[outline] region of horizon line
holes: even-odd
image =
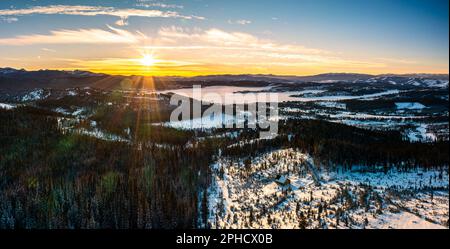
[[[123,74],[117,73],[117,74],[85,69],[55,69],[47,68],[33,69],[19,68],[4,66],[4,67],[0,67],[0,69],[7,69],[7,68],[19,71],[22,70],[29,72],[48,71],[74,72],[76,71],[93,73],[96,74],[101,74],[113,76],[118,76],[129,77],[133,76],[148,77],[171,78],[169,77],[190,78],[200,77],[215,76],[241,76],[245,75],[250,76],[263,76],[286,77],[306,77],[323,75],[330,74],[346,74],[361,75],[378,76],[395,75],[399,76],[412,75],[434,75],[449,76],[450,72],[442,73],[441,72],[437,73],[414,72],[404,73],[394,73],[390,72],[378,74],[366,73],[360,73],[345,71],[347,72],[333,72],[333,71],[315,74],[306,74],[302,75],[288,74],[260,73],[256,74],[252,73],[227,73],[205,74],[188,75],[160,75],[138,74]]]

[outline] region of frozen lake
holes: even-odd
[[[170,93],[170,92],[206,102],[215,103],[230,104],[234,103],[238,104],[259,102],[255,99],[261,98],[268,102],[270,101],[269,93],[275,93],[277,96],[275,102],[281,102],[298,101],[302,102],[319,101],[334,101],[354,99],[368,99],[375,98],[386,95],[399,94],[399,90],[392,90],[376,93],[356,96],[350,95],[332,95],[328,96],[323,94],[325,90],[318,90],[288,91],[278,92],[270,91],[272,87],[271,86],[265,87],[248,87],[226,86],[212,86],[201,88],[201,96],[194,96],[193,92],[193,88],[186,88],[162,91],[159,93]],[[317,94],[322,94],[321,96],[314,96]]]

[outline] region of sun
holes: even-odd
[[[157,61],[153,56],[149,54],[145,54],[140,60],[140,62],[143,66],[147,66],[148,67],[154,65]]]

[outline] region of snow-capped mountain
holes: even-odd
[[[0,75],[4,75],[9,74],[18,73],[27,72],[23,69],[16,69],[8,67],[4,68],[0,68]]]
[[[386,83],[394,85],[410,85],[420,87],[430,87],[443,88],[448,87],[449,80],[442,77],[437,77],[433,78],[429,77],[415,77],[395,76],[379,76],[364,80],[360,80],[356,82],[362,83],[360,82],[367,83]]]

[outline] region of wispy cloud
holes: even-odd
[[[16,17],[8,17],[0,16],[0,23],[10,23],[17,22],[18,20],[18,18]]]
[[[204,20],[204,17],[192,15],[184,15],[174,11],[166,11],[151,9],[123,8],[119,8],[99,6],[71,5],[51,5],[47,6],[37,6],[29,8],[17,9],[0,9],[0,16],[5,16],[9,17],[14,16],[20,16],[38,14],[53,15],[57,14],[62,15],[70,15],[89,16],[106,15],[119,17],[121,21],[121,24],[126,24],[126,20],[130,17],[151,17],[170,18],[193,19]]]
[[[170,26],[172,27],[164,27],[159,30],[158,34],[161,39],[168,43],[172,43],[189,44],[189,46],[210,47],[220,47],[227,50],[258,50],[267,52],[272,51],[291,53],[322,54],[327,54],[331,52],[319,49],[309,48],[303,46],[292,44],[282,44],[269,40],[261,39],[254,35],[248,33],[238,32],[228,32],[220,29],[214,28],[206,30],[198,29],[184,29],[180,27]]]
[[[165,58],[176,58],[187,61],[194,62],[207,66],[214,62],[216,67],[225,66],[229,69],[233,65],[238,65],[243,66],[250,71],[256,67],[260,69],[265,68],[268,70],[272,67],[289,68],[293,71],[297,68],[301,70],[307,67],[313,68],[315,67],[352,70],[354,68],[381,68],[387,65],[382,62],[366,61],[351,58],[325,50],[306,47],[296,44],[282,43],[270,40],[260,38],[252,34],[240,32],[229,32],[219,29],[214,28],[205,30],[199,29],[189,29],[171,26],[159,29],[158,35],[153,41],[153,45],[146,48],[150,50],[157,51],[159,55]],[[173,51],[177,51],[175,55]]]
[[[378,60],[391,63],[400,64],[415,64],[418,62],[414,60],[405,59],[391,58],[386,58],[382,57],[384,58],[375,58]]]
[[[134,5],[137,7],[143,7],[148,8],[155,7],[164,8],[183,9],[184,7],[183,5],[173,4],[163,3],[159,2],[155,2],[152,0],[137,0],[137,3]]]
[[[57,51],[56,50],[48,48],[41,48],[42,51],[49,52],[53,53]]]
[[[41,34],[23,35],[10,38],[0,38],[0,45],[20,46],[21,45],[46,44],[115,44],[113,43],[122,44],[134,44],[146,38],[142,33],[138,32],[133,33],[128,31],[108,26],[109,30],[95,29],[85,29],[69,30],[65,29],[61,30],[50,31],[50,34]]]
[[[242,19],[238,20],[228,20],[228,23],[231,24],[246,25],[253,23],[251,22],[253,21]]]
[[[173,26],[160,28],[157,33],[149,37],[138,31],[133,32],[108,26],[108,29],[80,29],[70,30],[66,29],[51,31],[47,34],[32,34],[0,39],[0,45],[18,46],[22,45],[47,44],[122,44],[121,49],[113,56],[121,56],[112,58],[110,54],[101,53],[101,48],[94,58],[88,55],[74,60],[65,62],[66,67],[79,68],[117,74],[139,74],[146,70],[139,62],[142,55],[150,52],[158,61],[148,73],[156,75],[189,75],[227,73],[265,73],[269,72],[287,74],[318,73],[325,69],[333,71],[352,71],[356,68],[363,70],[386,68],[387,64],[383,60],[373,61],[366,61],[349,57],[342,54],[320,49],[307,47],[292,43],[285,43],[263,38],[253,34],[241,32],[233,32],[215,28],[207,29],[193,28],[189,29]],[[60,51],[54,55],[59,56]],[[51,50],[41,49],[49,52]]]

